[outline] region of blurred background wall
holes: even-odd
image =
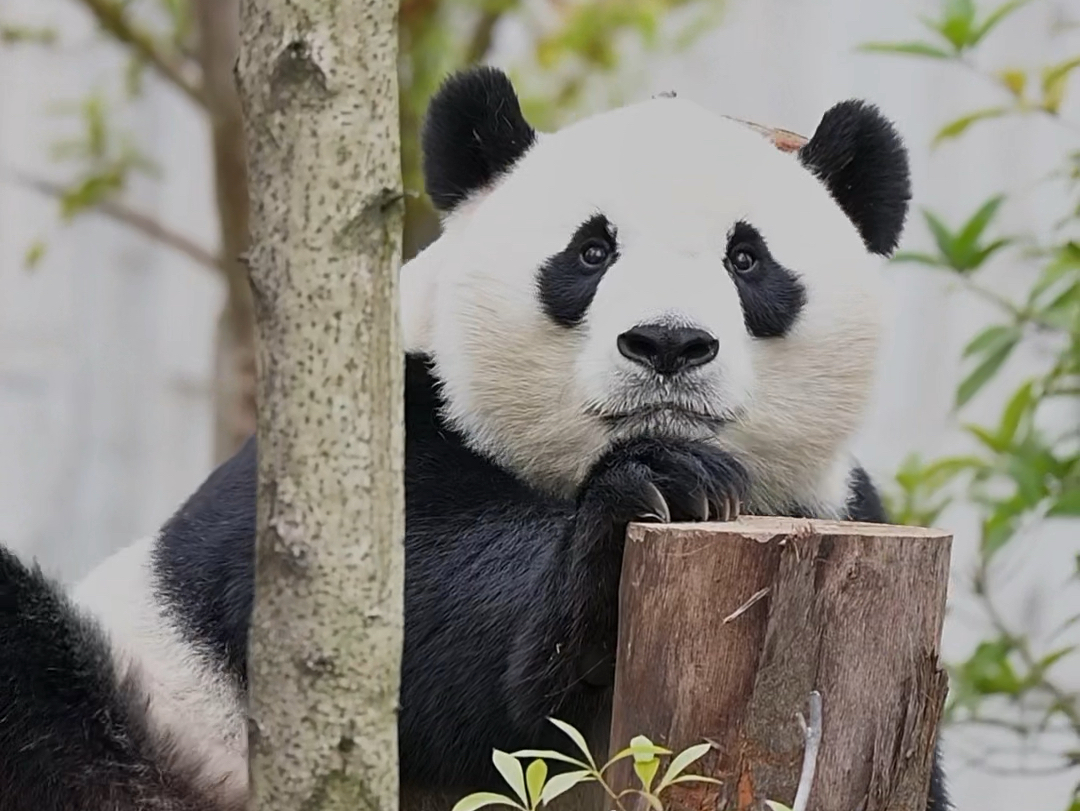
[[[213,331],[225,294],[219,277],[176,252],[106,217],[91,214],[61,226],[54,200],[4,176],[0,177],[0,537],[66,580],[76,578],[119,545],[155,530],[204,477],[212,465]],[[825,110],[840,99],[857,95],[874,101],[898,124],[912,151],[916,205],[903,248],[924,249],[930,238],[916,208],[927,204],[957,223],[998,189],[1019,193],[1000,214],[1002,229],[1040,230],[1062,210],[1061,199],[1023,186],[1047,170],[1077,136],[1042,121],[1002,122],[931,152],[927,145],[944,120],[993,101],[984,80],[935,63],[859,53],[854,46],[869,40],[906,40],[920,36],[917,13],[934,13],[938,3],[907,0],[729,0],[722,22],[684,53],[629,56],[623,97],[633,100],[668,88],[727,114],[810,133]],[[873,412],[858,447],[871,472],[886,480],[910,451],[938,454],[967,447],[952,406],[963,346],[992,315],[988,306],[951,292],[949,277],[909,266],[888,269],[891,294],[889,338]],[[73,0],[3,0],[0,19],[57,28],[62,48],[0,48],[0,174],[16,169],[44,179],[61,174],[48,145],[78,124],[51,112],[52,103],[113,85],[125,58],[119,49],[96,34],[92,18]],[[212,247],[218,239],[208,130],[189,100],[152,76],[140,96],[114,113],[158,163],[159,178],[134,176],[124,199],[193,240]],[[1076,593],[1060,589],[1080,548],[1075,523],[1061,521],[1009,551],[998,571],[1005,607],[1035,636],[1080,609]],[[1064,809],[1076,777],[1068,772],[1025,778],[972,765],[988,742],[986,730],[950,731],[945,752],[959,809]],[[1016,63],[1053,61],[1079,52],[1078,33],[1050,35],[1055,23],[1080,16],[1074,0],[1034,3],[1011,20],[1008,34],[986,43],[989,56]],[[978,531],[973,510],[962,505],[946,511],[937,522],[955,531],[952,598],[944,646],[949,657],[964,657],[987,630],[968,595]],[[1002,395],[1017,384],[1034,358],[1021,353],[965,412],[964,420],[996,421]],[[509,21],[495,29],[491,62],[511,65],[528,46],[525,33]],[[996,290],[1024,289],[1005,262],[986,271]],[[43,237],[49,248],[33,270],[25,267],[26,250]],[[1058,677],[1080,686],[1080,665],[1074,657]],[[1074,425],[1078,416],[1070,407],[1059,418]],[[581,112],[606,102],[584,100]]]

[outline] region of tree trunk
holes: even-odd
[[[631,525],[623,565],[611,748],[615,750],[640,733],[676,751],[709,739],[716,746],[689,771],[716,777],[723,785],[696,783],[675,786],[668,798],[667,809],[751,809],[758,800],[793,801],[800,776],[804,744],[795,713],[804,713],[812,690],[823,695],[824,726],[809,808],[820,810],[908,811],[925,808],[933,748],[948,681],[938,662],[952,536],[919,528],[749,517],[734,524],[661,526]],[[617,788],[631,785],[629,766],[613,776]]]
[[[261,811],[396,810],[398,799],[396,721],[403,625],[403,361],[396,290],[401,248],[401,203],[396,62],[396,2],[328,3],[317,0],[243,0],[238,74],[244,108],[252,218],[251,279],[255,302],[259,396],[259,473],[255,603],[250,644],[253,797]]]
[[[221,263],[226,284],[226,301],[219,318],[216,337],[214,371],[214,464],[232,455],[255,430],[255,390],[254,317],[247,271],[240,258],[247,249],[249,234],[249,207],[243,121],[233,73],[239,41],[239,0],[193,0],[199,47],[198,53],[211,128],[216,198],[221,244]]]

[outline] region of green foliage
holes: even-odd
[[[1058,751],[1061,769],[1077,769],[1080,746],[1080,704],[1076,695],[1056,684],[1055,664],[1075,654],[1069,646],[1040,651],[999,613],[991,577],[1003,549],[1024,542],[1047,521],[1080,517],[1080,433],[1074,425],[1063,431],[1048,431],[1043,412],[1061,400],[1080,406],[1080,243],[1074,235],[1080,230],[1080,148],[1064,154],[1060,171],[1038,183],[1056,183],[1066,191],[1067,209],[1046,233],[1002,235],[994,225],[998,214],[1010,201],[1004,193],[971,205],[972,215],[955,230],[929,209],[922,212],[933,246],[930,251],[899,253],[894,261],[919,264],[951,275],[963,289],[996,306],[998,319],[969,340],[961,356],[965,370],[955,396],[958,412],[984,391],[1022,346],[1038,343],[1044,358],[1025,369],[1026,379],[1003,398],[997,420],[991,425],[963,425],[975,446],[971,454],[926,461],[910,456],[897,472],[886,502],[894,521],[913,524],[932,524],[951,503],[963,501],[977,508],[981,519],[979,555],[973,590],[994,631],[965,660],[950,665],[951,687],[946,719],[953,723],[991,725],[1026,738],[1070,734],[1074,743]],[[873,43],[862,50],[949,62],[981,75],[1002,94],[1001,103],[962,114],[940,128],[931,147],[962,138],[978,123],[1033,113],[1041,113],[1072,134],[1080,132],[1079,125],[1060,116],[1069,78],[1080,66],[1080,55],[1033,71],[1011,66],[985,71],[973,63],[978,44],[1028,1],[1008,2],[982,12],[971,0],[941,0],[938,17],[924,22],[939,38],[934,42]],[[983,279],[991,260],[1008,262],[1013,274],[1028,279],[1027,293],[1015,299],[1003,296]],[[1063,589],[1079,580],[1075,571],[1053,586]],[[1080,794],[1071,800],[1074,811],[1080,811]],[[1080,621],[1078,614],[1057,631]]]
[[[453,811],[474,811],[487,806],[497,805],[525,811],[535,811],[541,805],[545,806],[576,786],[587,783],[598,783],[619,811],[626,811],[621,801],[628,795],[635,794],[643,798],[654,811],[664,811],[661,795],[674,785],[693,782],[718,783],[713,778],[685,773],[686,769],[710,750],[711,744],[703,743],[690,747],[671,758],[659,782],[655,780],[660,771],[661,759],[672,755],[671,751],[640,735],[633,738],[629,745],[601,766],[597,763],[581,733],[571,725],[552,717],[550,721],[571,740],[582,756],[572,757],[555,750],[524,750],[510,754],[497,750],[493,751],[493,763],[513,792],[513,796],[489,792],[474,793],[463,798],[454,806]],[[614,764],[628,758],[633,758],[633,768],[640,787],[615,792],[604,776]],[[549,776],[548,760],[573,768]],[[526,760],[529,765],[523,769],[522,764]]]
[[[7,44],[20,44],[24,43],[50,46],[56,43],[57,37],[55,29],[44,27],[38,27],[20,26],[0,23],[0,43]]]
[[[124,190],[132,174],[138,172],[152,176],[156,175],[156,166],[130,140],[113,128],[106,101],[101,94],[93,94],[79,103],[56,106],[57,112],[74,118],[82,129],[77,136],[55,142],[50,152],[56,161],[73,161],[78,167],[75,178],[59,194],[60,218],[67,221],[120,195]]]

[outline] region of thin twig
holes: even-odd
[[[207,108],[207,101],[201,87],[184,76],[179,61],[172,56],[164,54],[151,35],[136,28],[128,18],[123,5],[115,0],[79,0],[93,15],[103,30],[112,35],[117,40],[131,48],[161,75],[175,86],[201,107]]]
[[[130,227],[147,237],[180,252],[199,264],[216,271],[223,271],[223,264],[218,257],[189,238],[175,232],[151,217],[114,200],[104,200],[93,206],[93,210]],[[5,172],[18,182],[43,194],[60,199],[65,193],[63,186],[46,180],[27,176],[21,173],[9,170]]]
[[[792,811],[806,811],[814,781],[822,734],[823,721],[822,716],[822,699],[820,693],[816,690],[811,692],[809,700],[810,714],[810,720],[808,725],[800,713],[798,717],[804,736],[805,744],[802,770]]]

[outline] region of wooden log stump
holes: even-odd
[[[668,810],[756,809],[762,799],[793,803],[801,771],[804,739],[796,714],[806,715],[810,692],[819,691],[823,702],[823,733],[809,811],[922,811],[925,807],[935,738],[948,683],[939,660],[952,535],[914,527],[772,518],[744,518],[732,523],[630,526],[623,565],[611,745],[613,753],[641,733],[676,752],[707,739],[714,748],[688,771],[718,778],[723,785],[696,783],[676,785],[664,796]],[[620,788],[636,785],[628,760],[612,768],[613,785]]]

